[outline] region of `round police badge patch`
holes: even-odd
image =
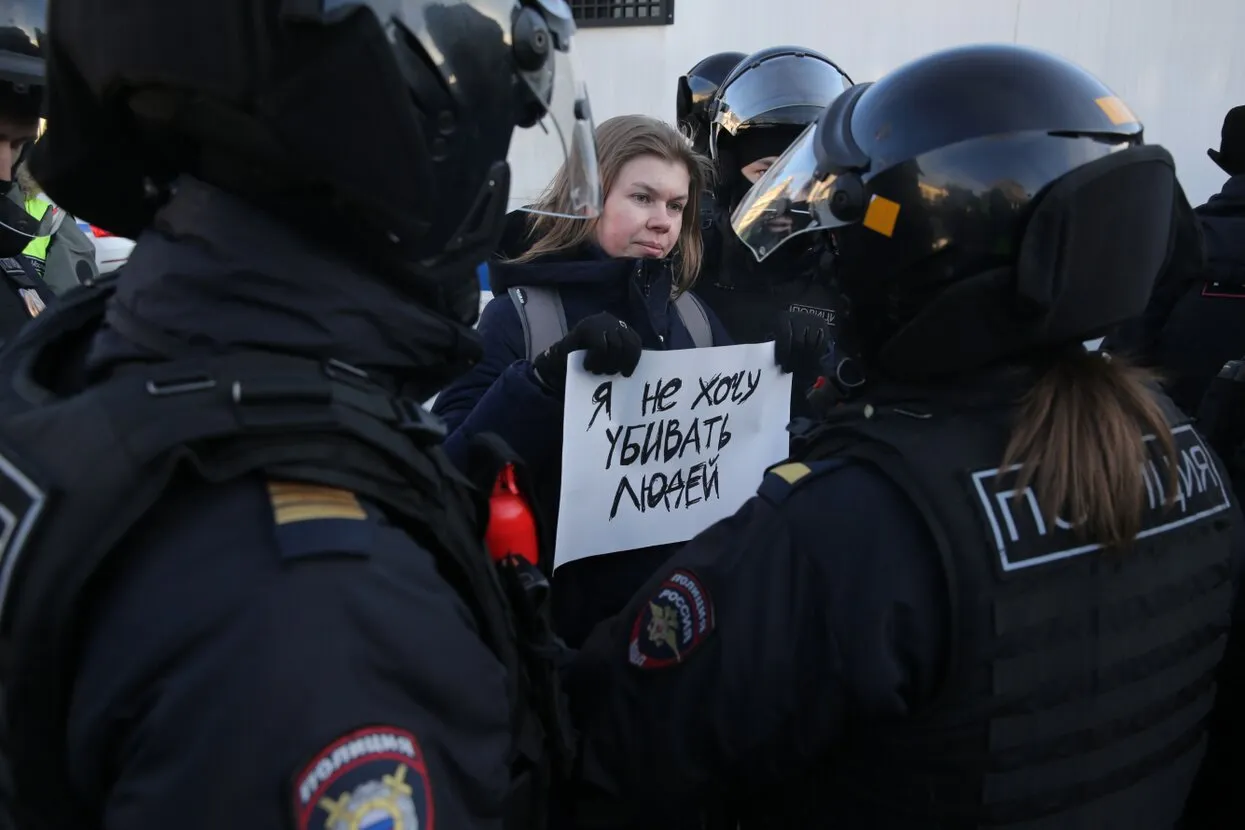
[[[688,570],[675,570],[661,585],[658,590],[639,611],[632,630],[629,649],[629,660],[633,665],[646,670],[657,669],[680,663],[702,644],[713,631],[715,626],[714,611],[710,595],[696,576]]]
[[[413,734],[400,729],[379,726],[361,729],[336,740],[317,755],[294,780],[295,826],[301,830],[433,830],[434,811],[432,794],[423,754]]]

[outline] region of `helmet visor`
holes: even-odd
[[[45,82],[45,63],[41,57],[4,51],[0,51],[0,80],[15,85],[34,88],[41,88]]]
[[[721,91],[712,131],[711,150],[716,159],[717,140],[723,130],[732,135],[750,127],[785,125],[801,126],[816,121],[821,114],[851,83],[837,68],[823,60],[807,55],[782,55],[749,67]]]
[[[572,218],[591,218],[599,215],[602,196],[588,94],[570,54],[571,41],[575,30],[572,13],[565,0],[525,0],[523,6],[539,11],[549,28],[548,57],[538,69],[527,71],[516,66],[515,71],[543,109],[543,113],[533,127],[515,132],[515,137],[529,152],[529,157],[546,165],[553,159],[564,165],[568,188],[565,202],[546,212]],[[366,5],[381,20],[391,16],[409,21],[411,32],[424,29],[424,6],[467,4],[494,18],[505,31],[510,32],[512,0],[445,0],[441,3],[417,3],[401,0],[285,0],[291,9],[321,20],[342,16]],[[512,188],[511,201],[536,202],[541,194],[515,193]]]
[[[554,50],[550,58],[539,71],[521,74],[525,82],[545,107],[545,113],[534,126],[524,132],[524,138],[535,137],[535,143],[527,142],[530,152],[540,159],[561,159],[565,188],[560,190],[558,204],[540,204],[544,193],[512,193],[512,199],[518,199],[528,212],[571,218],[588,219],[600,215],[602,191],[594,137],[595,128],[586,87],[580,79],[569,51]]]
[[[763,260],[792,238],[812,231],[825,230],[845,224],[828,213],[828,198],[835,180],[834,173],[819,178],[815,145],[817,124],[813,122],[746,194],[732,215],[731,225],[737,236],[752,252],[758,261]]]

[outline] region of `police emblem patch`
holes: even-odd
[[[698,578],[691,571],[679,569],[673,572],[639,611],[632,629],[629,648],[629,662],[644,670],[658,669],[683,662],[709,637],[715,626],[714,611],[710,595]]]
[[[433,799],[424,756],[414,736],[409,732],[389,727],[369,727],[351,733],[335,741],[319,753],[293,781],[295,825],[300,830],[434,830]]]

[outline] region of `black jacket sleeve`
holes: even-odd
[[[688,543],[615,619],[599,627],[581,651],[567,679],[583,737],[579,820],[584,827],[639,827],[656,815],[684,818],[700,805],[729,799],[737,803],[773,790],[835,749],[847,719],[902,716],[933,691],[946,646],[948,612],[938,556],[924,526],[895,487],[868,468],[829,463],[776,467],[745,507]]]

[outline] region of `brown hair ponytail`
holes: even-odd
[[[1146,486],[1142,468],[1147,452],[1145,436],[1153,436],[1168,461],[1169,503],[1175,500],[1177,454],[1168,421],[1151,388],[1156,376],[1117,357],[1085,351],[1061,355],[1044,370],[1035,384],[1022,399],[1002,466],[1022,465],[1017,491],[1032,485],[1043,517],[1050,523],[1058,516],[1074,524],[1085,539],[1114,548],[1128,547],[1140,531],[1146,503]]]

